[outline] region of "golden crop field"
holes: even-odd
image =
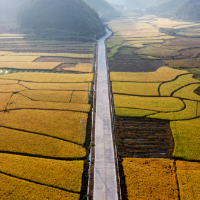
[[[1,56],[11,53],[9,51],[0,51],[0,56]]]
[[[123,165],[126,183],[127,184],[128,200],[143,199],[173,199],[178,200],[178,190],[176,182],[175,168],[173,164],[173,160],[163,159],[157,158],[159,159],[127,158],[123,158]]]
[[[16,80],[6,80],[0,79],[0,85],[5,85],[14,84],[18,84],[18,81]]]
[[[175,142],[175,147],[173,155],[176,158],[181,158],[185,160],[195,160],[199,161],[200,159],[199,144],[200,146],[200,135],[199,131],[200,125],[200,118],[196,118],[196,119],[187,120],[183,121],[174,121],[170,122],[170,124],[172,132]]]
[[[35,73],[28,72],[30,73],[22,72],[21,73],[9,74],[2,76],[0,76],[0,79],[16,80],[32,82],[51,83],[67,83],[71,82],[73,83],[92,82],[93,80],[93,74],[64,74],[46,73],[37,73],[37,77]]]
[[[85,72],[92,72],[93,68],[92,70],[92,64],[90,63],[80,63],[75,66],[75,67],[64,68],[62,69],[66,71],[70,71]]]
[[[193,84],[186,86],[183,88],[182,88],[176,92],[175,92],[173,96],[176,97],[178,97],[184,99],[189,99],[193,100],[200,101],[200,96],[195,93],[194,91],[198,88],[200,87],[200,83],[198,84]]]
[[[51,70],[55,68],[61,64],[62,63],[56,62],[18,62],[14,61],[16,62],[0,62],[0,68],[5,69],[3,68],[14,69],[38,69]]]
[[[83,171],[84,161],[64,161],[48,159],[28,157],[29,156],[23,156],[7,154],[0,154],[0,171],[4,173],[9,174],[21,178],[43,184],[75,192],[80,192],[81,190],[82,175]]]
[[[139,72],[112,72],[110,73],[111,81],[115,82],[119,81],[124,82],[161,82],[169,81],[175,79],[178,75],[185,74],[188,72],[184,71],[168,68],[170,67],[161,67],[155,72],[145,72],[147,73]]]
[[[80,194],[74,193],[72,193],[58,189],[38,184],[27,181],[20,179],[12,177],[11,176],[0,173],[0,184],[1,186],[0,195],[2,199],[20,199],[24,196],[28,199],[50,199],[55,200],[60,199],[75,200],[79,200],[80,196]]]
[[[129,82],[112,82],[112,89],[113,93],[118,94],[122,94],[137,95],[154,96],[159,96],[158,89],[160,83],[147,83]]]
[[[24,86],[17,84],[10,84],[6,85],[0,85],[0,92],[6,93],[9,92],[9,93],[12,92],[17,92],[22,91],[26,89]]]
[[[71,111],[86,112],[90,112],[91,106],[90,104],[71,103],[66,103],[52,102],[48,102],[34,101],[26,97],[19,94],[14,94],[10,100],[7,106],[8,111],[9,110],[18,109],[35,109],[52,110],[56,110]]]
[[[0,56],[0,65],[1,63],[2,62],[32,62],[38,58],[40,57],[38,56],[8,56],[4,55],[6,56]]]
[[[73,91],[72,98],[71,99],[71,103],[75,103],[80,104],[78,103],[83,104],[87,104],[88,102],[88,92],[84,91]]]
[[[122,95],[114,94],[114,101],[115,107],[130,108],[144,109],[154,111],[166,112],[175,111],[179,111],[183,109],[184,108],[184,104],[183,103],[180,99],[171,97],[142,97],[136,96]]]
[[[0,111],[5,110],[6,107],[12,95],[12,93],[1,93],[0,96]]]
[[[86,155],[86,150],[79,145],[69,142],[54,138],[38,134],[31,133],[5,128],[0,127],[0,151],[3,152],[18,153],[32,155],[42,156],[54,158],[63,158],[67,159],[78,158],[84,158]],[[26,130],[24,129],[22,128],[22,130]]]
[[[163,83],[160,88],[161,97],[162,96],[169,96],[175,91],[181,88],[186,85],[194,83],[199,83],[199,81],[198,80],[193,78],[193,74],[184,74],[186,75],[182,75],[175,80],[170,82]],[[190,100],[189,94],[188,97]],[[187,94],[188,93],[184,94],[187,95]]]

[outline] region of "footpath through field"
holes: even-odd
[[[106,56],[105,39],[111,35],[111,31],[107,31],[107,35],[101,38],[98,42],[98,65],[97,86],[96,107],[95,142],[95,158],[94,181],[94,200],[118,200],[117,189],[116,173],[113,142],[111,124],[110,107],[107,77],[108,77],[107,70]]]

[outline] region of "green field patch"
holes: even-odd
[[[181,120],[192,119],[200,116],[200,104],[199,102],[198,109],[198,113],[197,110],[197,102],[194,101],[184,100],[186,107],[185,109],[178,112],[161,113],[158,113],[153,115],[147,116],[150,118],[160,119],[173,121],[177,120]]]
[[[200,87],[200,84],[192,84],[190,85],[189,85],[181,89],[176,92],[175,92],[173,96],[175,97],[179,97],[180,98],[193,100],[200,101],[200,95],[197,95],[194,91],[198,88]]]
[[[124,82],[147,82],[145,83],[152,82],[162,82],[169,81],[174,79],[179,75],[188,73],[188,72],[180,70],[174,69],[167,67],[163,66],[165,67],[160,67],[157,71],[153,72],[112,72],[110,73],[111,81],[115,82],[119,81]]]
[[[193,78],[193,74],[184,74],[186,75],[182,75],[175,80],[170,82],[163,83],[160,88],[160,92],[161,96],[170,96],[173,92],[186,85],[193,83],[198,83],[199,81]],[[188,97],[190,100],[189,96]],[[187,95],[186,93],[185,95]]]
[[[115,112],[117,116],[130,117],[143,117],[157,113],[154,111],[144,110],[138,109],[122,108],[115,108]]]
[[[193,160],[200,161],[200,153],[199,149],[200,143],[200,131],[199,133],[200,127],[200,118],[195,119],[183,121],[178,121],[170,122],[170,124],[172,132],[175,142],[175,147],[173,155],[175,157],[181,158],[185,160]]]
[[[153,96],[159,96],[158,89],[160,83],[144,83],[126,82],[112,82],[112,85],[113,93],[122,94],[138,95]]]
[[[132,108],[149,110],[154,111],[166,112],[175,111],[179,111],[183,109],[184,107],[184,106],[183,102],[179,99],[171,97],[142,97],[136,96],[120,95],[114,94],[114,102],[116,109],[117,107],[122,108]]]

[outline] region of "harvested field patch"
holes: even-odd
[[[76,90],[81,91],[87,91],[88,89],[88,84],[89,86],[89,90],[91,90],[91,83],[39,83],[29,82],[25,82],[21,81],[20,84],[30,89],[37,90],[48,90],[65,91],[72,91]]]
[[[16,178],[0,173],[0,186],[1,190],[0,191],[0,195],[2,199],[20,199],[24,197],[24,196],[28,199],[50,199],[54,200],[61,199],[75,200],[79,200],[80,195],[75,193],[72,193],[54,188],[37,184],[26,181]]]
[[[193,160],[200,161],[200,154],[199,150],[200,140],[200,131],[199,133],[200,125],[200,118],[195,119],[182,121],[176,121],[170,122],[170,124],[172,132],[175,142],[175,147],[173,155],[176,158],[181,158],[185,160]]]
[[[169,81],[174,79],[179,75],[187,73],[188,72],[184,71],[168,68],[170,67],[160,67],[156,72],[152,72],[142,73],[139,72],[135,73],[117,72],[112,72],[110,73],[111,79],[111,81],[115,81],[130,82],[160,82]]]
[[[74,67],[63,68],[63,70],[67,71],[71,71],[84,72],[92,72],[92,64],[90,63],[80,63],[78,64]]]
[[[179,97],[180,98],[193,100],[200,101],[200,95],[196,94],[195,91],[196,89],[200,88],[200,84],[192,84],[190,85],[189,85],[181,89],[176,92],[175,92],[173,96],[175,97]]]
[[[25,90],[26,88],[18,84],[11,84],[7,85],[0,85],[0,92],[3,93],[17,92]]]
[[[118,149],[120,157],[133,157],[156,158],[154,157],[163,158],[167,157],[171,159],[173,151],[173,139],[170,128],[169,122],[164,120],[158,120],[142,118],[120,117],[116,117],[117,137]]]
[[[8,103],[12,95],[12,93],[1,93],[0,96],[0,110],[5,110]]]
[[[114,94],[114,103],[115,107],[128,108],[144,109],[154,111],[166,112],[175,111],[179,111],[183,109],[184,108],[184,104],[183,103],[180,99],[171,97],[141,97],[137,96],[121,95]]]
[[[177,171],[177,175],[179,183],[180,193],[181,199],[183,200],[194,199],[200,199],[200,192],[199,188],[200,178],[200,163],[183,161],[176,161]]]
[[[6,152],[24,154],[28,155],[41,156],[55,158],[63,158],[67,159],[84,158],[86,155],[86,150],[79,145],[53,138],[46,136],[20,131],[0,127],[0,151],[2,152]]]
[[[92,82],[93,80],[93,74],[64,74],[46,73],[31,73],[21,72],[23,73],[7,74],[9,75],[0,76],[0,79],[18,80],[23,81],[35,82],[46,83],[66,83],[70,82],[74,83],[81,82]]]
[[[172,160],[164,159],[160,159],[162,158],[156,159],[124,158],[123,160],[123,164],[128,194],[128,199],[132,200],[139,199],[173,199],[178,200],[178,190],[176,182],[175,168]]]
[[[178,112],[161,113],[159,113],[147,116],[150,118],[160,119],[173,121],[177,120],[181,120],[192,119],[200,116],[200,111],[198,113],[197,110],[197,103],[194,101],[186,100],[182,101],[185,103],[186,107],[185,109]],[[200,103],[199,102],[198,110],[200,110]]]
[[[154,96],[159,96],[158,89],[160,83],[144,83],[126,82],[112,82],[112,88],[113,93],[118,94],[124,94],[137,95]]]
[[[74,142],[80,144],[82,143],[82,128],[81,119],[87,122],[88,115],[89,114],[85,113],[66,111],[41,110],[33,110],[29,109],[27,110],[11,110],[8,112],[0,112],[0,126],[10,127],[11,128],[23,130],[37,133],[55,137],[63,139]],[[84,140],[86,133],[86,122],[84,125]]]
[[[84,91],[74,91],[72,95],[71,102],[72,103],[89,104],[88,103],[88,92]]]
[[[191,68],[200,67],[200,60],[197,58],[188,58],[190,59],[186,59],[170,60],[165,60],[165,61],[170,67],[179,68]]]
[[[166,40],[164,44],[166,46],[171,46],[175,47],[180,46],[188,48],[197,47],[199,48],[200,44],[200,38],[188,38],[180,37],[178,38],[177,38],[173,40]]]
[[[56,67],[62,63],[56,63],[58,62],[52,63],[54,62],[48,63],[46,63],[42,62],[44,63],[34,62],[1,62],[0,68],[17,69],[38,69],[51,70],[55,68]]]
[[[170,82],[163,83],[160,88],[161,97],[162,96],[171,96],[173,93],[174,92],[183,87],[189,84],[195,83],[199,83],[199,80],[193,78],[193,74],[184,74],[186,75],[182,75],[175,80]],[[189,99],[189,96],[188,97]]]
[[[9,174],[14,176],[46,185],[60,188],[75,192],[81,192],[81,186],[83,170],[84,161],[64,161],[48,159],[38,158],[23,156],[7,154],[0,154],[0,171],[4,173]]]
[[[91,108],[91,105],[89,104],[84,104],[66,103],[50,102],[46,102],[34,101],[26,97],[19,94],[14,94],[8,104],[7,108],[8,110],[17,109],[35,109],[54,110],[63,110],[83,112],[89,112]]]
[[[0,56],[0,65],[1,63],[2,62],[32,62],[38,58],[40,56]]]
[[[72,95],[72,91],[58,91],[42,90],[25,90],[19,93],[33,100],[38,101],[57,102],[68,103],[69,103],[71,99]]]

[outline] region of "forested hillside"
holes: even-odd
[[[24,33],[29,33],[29,35],[33,40],[35,36],[36,37],[48,39],[71,40],[92,40],[94,37],[99,38],[105,34],[105,30],[104,26],[99,17],[97,13],[84,2],[81,0],[61,0],[57,1],[53,0],[27,0],[27,1],[20,10],[18,14],[18,19],[20,26]]]
[[[178,7],[180,8],[176,11],[175,16],[175,17],[182,20],[191,21],[198,21],[199,23],[200,19],[200,1],[198,0],[190,0],[186,1],[182,6]]]

